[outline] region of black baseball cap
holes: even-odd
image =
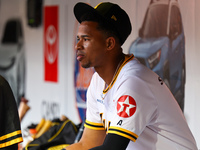
[[[117,32],[118,34],[122,45],[130,34],[132,29],[131,23],[129,17],[125,11],[119,6],[116,4],[108,2],[103,2],[99,4],[95,7],[94,8],[86,3],[80,2],[74,6],[74,12],[75,16],[79,23],[81,23],[81,18],[84,14],[89,13],[93,13],[100,16],[102,18],[109,23],[113,25]]]

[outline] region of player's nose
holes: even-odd
[[[77,40],[75,47],[75,50],[82,50],[83,48],[82,40]]]

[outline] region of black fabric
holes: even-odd
[[[10,146],[9,141],[16,141],[12,144],[16,144],[20,141],[22,141],[21,129],[20,124],[18,112],[16,102],[12,91],[9,84],[8,83],[1,75],[0,78],[0,139],[4,139],[2,140],[0,140],[0,148]],[[14,135],[12,135],[9,133],[15,133],[13,132],[18,132]],[[10,134],[11,135],[9,137],[8,134]],[[1,138],[4,137],[7,136],[6,138]]]
[[[74,143],[75,138],[77,134],[78,130],[77,126],[74,125],[70,120],[66,120],[66,121],[59,124],[60,125],[55,125],[52,127],[50,129],[37,139],[36,139],[27,145],[23,150],[46,150],[52,147],[64,144],[70,144]]]
[[[18,150],[18,144],[13,144],[15,145],[7,146],[9,147],[0,148],[0,150]]]
[[[128,145],[130,141],[130,139],[126,138],[116,134],[108,134],[105,139],[103,145],[90,149],[91,150],[125,150]]]

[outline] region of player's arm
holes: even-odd
[[[130,139],[126,138],[116,134],[107,134],[106,138],[105,138],[104,142],[101,146],[95,147],[89,150],[125,150],[127,148],[128,144],[130,141]]]
[[[79,142],[66,147],[66,150],[87,150],[91,148],[99,146],[103,144],[106,134],[105,130],[95,130],[87,128],[84,128],[84,131],[82,137]]]

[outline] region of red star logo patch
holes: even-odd
[[[118,100],[117,105],[117,114],[121,117],[125,118],[130,117],[135,113],[136,109],[136,103],[134,99],[133,97],[132,99],[132,97],[128,95],[123,95],[125,96],[121,96]]]

